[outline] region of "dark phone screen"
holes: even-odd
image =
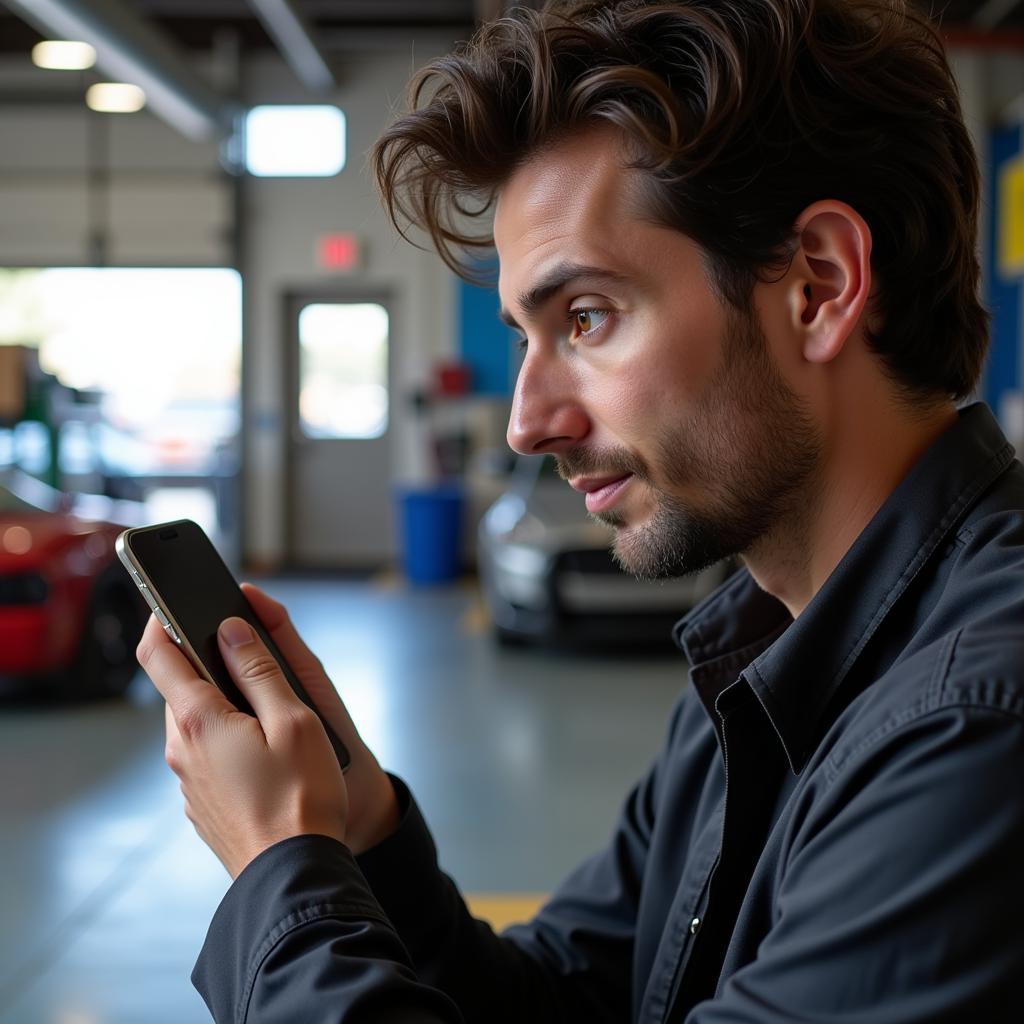
[[[153,527],[131,531],[126,539],[129,548],[150,579],[161,602],[172,616],[222,692],[240,710],[253,715],[251,706],[235,685],[220,654],[216,631],[224,619],[233,616],[241,617],[252,625],[277,661],[292,688],[303,702],[316,712],[315,707],[256,616],[254,611],[221,557],[202,529],[192,521],[182,520]],[[348,752],[331,728],[323,722],[342,767],[348,767]]]

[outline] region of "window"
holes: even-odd
[[[263,177],[318,176],[328,177],[338,174],[346,164],[346,125],[344,113],[338,108],[330,105],[269,105],[253,107],[247,114],[245,132],[246,168],[250,174]]]
[[[370,303],[314,303],[304,307],[299,314],[299,427],[308,438],[368,439],[384,436],[388,422],[388,313],[381,305]]]

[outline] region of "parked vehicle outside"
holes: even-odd
[[[612,529],[588,517],[581,496],[558,477],[552,456],[522,457],[516,463],[508,490],[483,514],[478,533],[478,571],[498,641],[510,643],[534,641],[590,646],[621,644],[670,644],[671,625],[718,586],[734,568],[726,562],[684,578],[662,581],[641,581],[620,569],[611,556]]]

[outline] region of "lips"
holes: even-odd
[[[571,487],[586,494],[585,504],[587,509],[590,513],[595,514],[610,508],[619,497],[620,493],[634,477],[631,473],[612,477],[588,477],[578,478],[569,482]]]

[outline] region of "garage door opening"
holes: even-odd
[[[224,268],[0,268],[0,345],[20,345],[36,352],[41,376],[28,384],[28,403],[21,416],[0,426],[0,469],[14,467],[68,491],[135,499],[143,503],[147,520],[190,517],[231,547],[235,542],[241,359],[241,279],[236,271]]]

